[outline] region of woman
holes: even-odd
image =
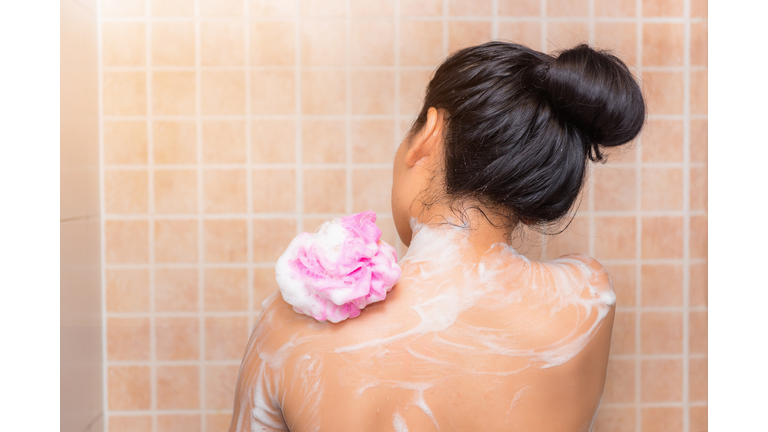
[[[456,52],[439,67],[428,87],[423,108],[395,156],[391,205],[398,234],[409,250],[401,262],[402,276],[385,301],[368,306],[359,317],[331,325],[297,313],[277,293],[265,302],[263,313],[253,332],[239,375],[231,431],[280,430],[362,431],[367,430],[423,431],[440,430],[589,431],[592,426],[604,385],[615,299],[610,279],[599,263],[584,255],[570,255],[545,263],[531,262],[508,245],[520,224],[542,227],[561,221],[574,205],[583,184],[587,160],[602,161],[602,149],[631,141],[641,130],[646,112],[640,90],[626,66],[617,57],[580,45],[553,57],[516,44],[492,42]]]

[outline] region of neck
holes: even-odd
[[[510,236],[515,225],[510,226],[508,216],[499,214],[477,205],[465,205],[462,210],[455,205],[436,203],[423,210],[416,222],[431,227],[446,226],[461,227],[466,233],[468,241],[477,255],[481,256],[490,249],[493,244],[500,243],[509,244]]]

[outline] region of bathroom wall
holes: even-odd
[[[60,0],[60,265],[60,431],[65,432],[104,432],[103,375],[103,345],[100,230],[102,225],[99,192],[99,150],[98,39],[97,6],[95,0]]]
[[[547,52],[583,41],[614,50],[641,78],[651,112],[646,132],[628,149],[613,153],[608,164],[595,166],[575,220],[566,233],[554,239],[531,236],[520,248],[533,258],[546,258],[569,252],[588,252],[606,264],[614,282],[618,300],[608,379],[595,431],[704,431],[707,422],[707,3],[697,0],[101,0],[101,56],[105,286],[107,327],[107,422],[109,431],[224,431],[228,426],[238,365],[262,300],[276,289],[272,265],[293,235],[312,230],[325,218],[363,210],[376,210],[386,241],[396,242],[389,206],[392,156],[414,115],[431,71],[449,51],[497,38],[516,41]]]

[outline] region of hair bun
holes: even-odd
[[[585,148],[591,160],[601,160],[602,156],[598,146],[608,147],[621,145],[634,139],[642,128],[645,118],[645,108],[641,90],[627,66],[618,58],[606,52],[599,52],[583,44],[562,52],[550,65],[544,86],[549,102],[563,120],[580,130],[586,138]]]

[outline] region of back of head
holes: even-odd
[[[513,216],[528,225],[555,222],[565,215],[573,205],[583,184],[588,160],[603,161],[602,149],[627,143],[638,135],[644,123],[645,107],[640,88],[626,65],[615,56],[581,44],[554,57],[516,44],[495,41],[455,52],[439,67],[428,86],[423,107],[412,128],[414,132],[424,126],[429,107],[445,110],[447,117],[444,139],[444,159],[445,191],[451,198],[473,198],[490,207],[512,210]]]

